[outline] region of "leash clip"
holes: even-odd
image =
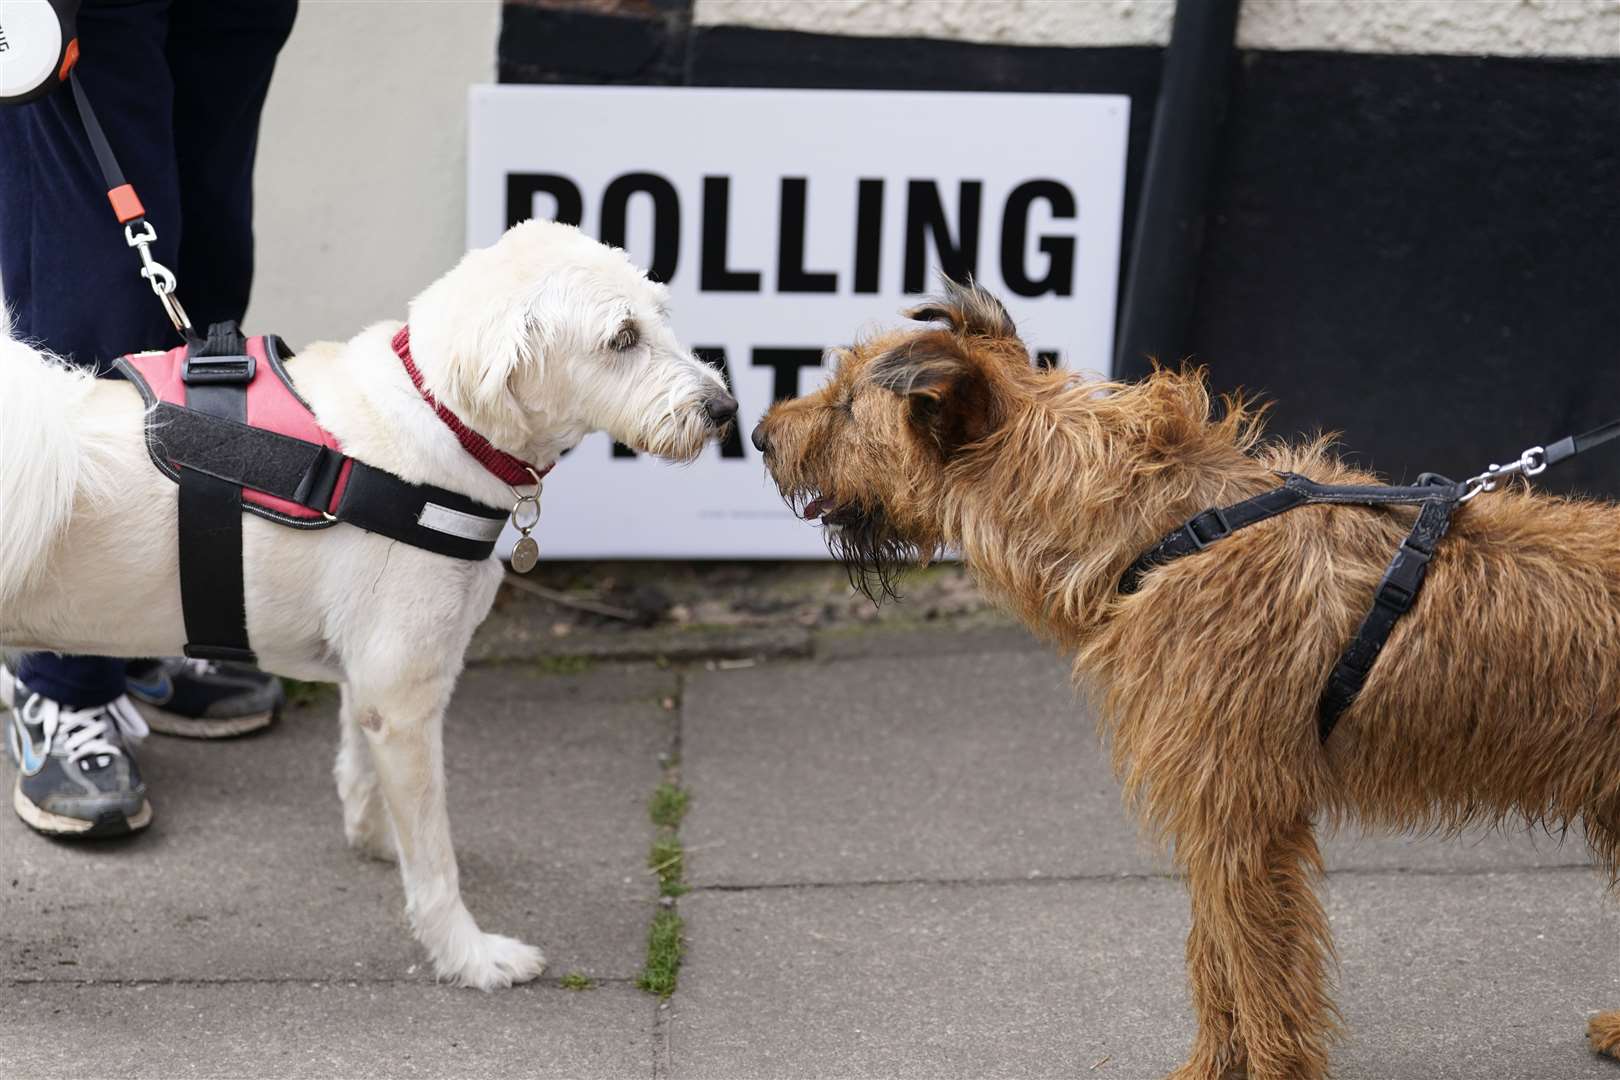
[[[156,230],[145,218],[125,226],[126,244],[137,251],[142,263],[141,276],[147,279],[174,327],[183,336],[190,336],[192,323],[175,293],[177,281],[172,271],[154,259],[149,247],[157,239]]]
[[[1490,464],[1484,472],[1465,481],[1465,491],[1459,498],[1458,502],[1466,502],[1482,492],[1491,492],[1497,490],[1500,481],[1521,474],[1527,477],[1533,477],[1545,471],[1549,464],[1547,452],[1543,446],[1534,446],[1523,451],[1517,460],[1506,465]]]

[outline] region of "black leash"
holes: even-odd
[[[1415,603],[1431,562],[1457,508],[1482,493],[1497,490],[1501,481],[1515,475],[1536,476],[1555,464],[1620,437],[1619,418],[1581,434],[1524,450],[1517,460],[1505,465],[1492,464],[1483,472],[1459,484],[1435,474],[1424,474],[1416,485],[1324,485],[1295,474],[1282,474],[1282,485],[1230,506],[1211,508],[1193,516],[1132,562],[1121,577],[1117,591],[1126,597],[1138,591],[1145,575],[1173,560],[1200,552],[1232,533],[1307,504],[1377,505],[1421,505],[1417,520],[1387,566],[1369,610],[1331,672],[1318,703],[1318,734],[1325,745],[1341,716],[1357,698],[1398,621]]]
[[[1580,434],[1563,438],[1547,446],[1533,446],[1522,451],[1517,460],[1506,465],[1490,464],[1485,471],[1465,482],[1467,489],[1461,497],[1461,501],[1467,501],[1481,493],[1496,490],[1499,481],[1520,474],[1532,478],[1553,465],[1620,437],[1620,419],[1616,419]]]
[[[123,226],[127,245],[135,249],[141,260],[141,276],[147,280],[176,330],[188,344],[197,340],[190,320],[176,293],[175,274],[152,256],[150,248],[157,238],[156,230],[145,217],[145,210],[132,185],[127,181],[97,116],[74,70],[68,78],[78,111],[107,188],[108,199],[119,222]]]

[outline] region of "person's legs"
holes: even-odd
[[[252,178],[260,115],[277,54],[290,31],[297,4],[291,0],[173,0],[164,48],[173,83],[174,141],[181,209],[187,223],[176,268],[188,313],[199,329],[217,321],[241,321],[247,304],[253,269]],[[166,660],[129,664],[125,687],[153,729],[169,734],[209,738],[239,735],[269,725],[283,700],[278,680],[243,666]]]
[[[181,203],[189,227],[180,247],[179,276],[187,284],[186,303],[199,325],[227,319],[241,321],[247,305],[253,270],[252,182],[261,113],[277,56],[292,29],[297,0],[174,0],[166,50],[175,88],[174,117]]]
[[[105,186],[71,95],[64,89],[30,106],[0,110],[0,277],[16,334],[41,343],[78,364],[102,371],[122,352],[170,344],[176,339],[108,205]],[[16,708],[8,728],[8,747],[22,771],[12,800],[20,815],[39,830],[61,835],[102,835],[140,828],[151,818],[142,782],[122,736],[145,731],[123,693],[123,661],[38,653],[22,657],[14,675],[1,673],[0,699]],[[154,256],[172,267],[180,250],[180,196],[172,130],[172,87],[165,58],[168,0],[140,0],[130,3],[86,4],[78,18],[82,57],[77,73],[127,174],[159,230]]]

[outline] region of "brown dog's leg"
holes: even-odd
[[[1227,971],[1227,961],[1207,917],[1201,917],[1195,906],[1194,919],[1186,942],[1186,957],[1189,981],[1198,1027],[1188,1062],[1171,1075],[1171,1080],[1213,1080],[1231,1075],[1241,1075],[1242,1054],[1237,1042],[1232,990]]]
[[[1189,940],[1189,972],[1200,1028],[1188,1065],[1173,1075],[1179,1080],[1213,1080],[1245,1065],[1251,1080],[1317,1080],[1327,1073],[1327,1047],[1335,1029],[1335,1014],[1326,988],[1326,965],[1331,947],[1327,922],[1314,888],[1323,868],[1310,821],[1302,818],[1271,832],[1269,839],[1231,834],[1178,846],[1187,868],[1195,929]]]
[[[1620,1058],[1620,1010],[1598,1014],[1591,1019],[1588,1028],[1588,1037],[1593,1051]]]

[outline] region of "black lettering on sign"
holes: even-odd
[[[677,268],[680,238],[680,208],[678,195],[672,183],[664,177],[648,172],[634,172],[619,176],[609,183],[603,194],[600,221],[600,239],[607,244],[624,248],[627,229],[628,203],[632,195],[643,194],[651,198],[653,212],[653,250],[649,273],[654,280],[667,283],[673,280]]]
[[[760,292],[761,276],[759,272],[730,270],[726,265],[727,255],[729,204],[729,178],[721,176],[706,176],[704,180],[701,264],[701,290],[715,292]]]
[[[884,181],[880,179],[861,179],[858,183],[856,226],[856,243],[854,269],[854,293],[876,294],[880,290],[880,262],[883,216]]]
[[[533,196],[543,193],[551,196],[557,201],[553,219],[564,224],[579,225],[583,219],[583,201],[579,187],[566,177],[554,174],[508,173],[507,178],[506,205],[506,222],[508,228],[534,217]]]
[[[774,368],[773,391],[773,402],[799,397],[799,370],[808,367],[819,367],[822,362],[823,350],[815,348],[793,348],[759,347],[752,351],[752,365]]]
[[[724,349],[717,347],[697,347],[692,351],[698,359],[714,368],[720,375],[728,391],[735,397],[735,389],[729,370]],[[743,423],[740,415],[731,425],[721,443],[721,459],[740,459],[744,457],[742,438]]]
[[[938,189],[933,181],[911,179],[909,183],[906,216],[903,291],[912,294],[927,290],[927,240],[931,236],[938,256],[937,265],[946,277],[963,282],[976,272],[977,265],[982,183],[978,181],[962,181],[959,186],[957,237],[953,240]]]
[[[837,289],[837,278],[835,272],[809,271],[804,268],[806,224],[807,179],[800,177],[782,178],[778,256],[778,291],[784,293],[834,293]]]
[[[1048,293],[1063,296],[1072,295],[1076,239],[1069,236],[1043,236],[1038,242],[1039,249],[1048,256],[1044,277],[1034,278],[1027,274],[1024,259],[1031,207],[1035,200],[1042,199],[1050,204],[1054,219],[1073,219],[1077,212],[1075,199],[1068,187],[1055,180],[1032,180],[1019,185],[1009,194],[1004,211],[1001,236],[1001,268],[1003,280],[1010,291],[1022,297],[1033,297]]]

